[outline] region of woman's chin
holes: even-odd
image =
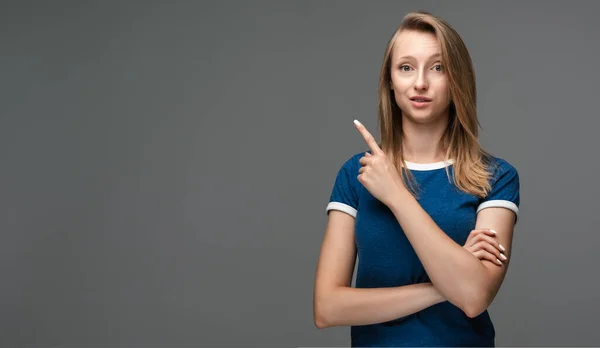
[[[417,112],[403,113],[404,118],[408,121],[413,123],[424,124],[439,122],[443,118],[430,111],[418,110]]]
[[[414,108],[409,105],[405,105],[405,108],[401,108],[403,117],[402,118],[410,122],[418,124],[427,124],[432,123],[443,122],[447,121],[449,109],[441,110],[431,105],[425,108]]]

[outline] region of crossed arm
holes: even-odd
[[[405,232],[422,262],[432,282],[397,287],[360,289],[350,287],[356,256],[354,237],[354,218],[345,213],[333,210],[329,212],[329,219],[317,268],[313,299],[313,309],[315,325],[319,328],[334,326],[359,325],[367,325],[389,321],[415,313],[436,304],[447,300],[459,307],[470,317],[475,317],[485,310],[493,300],[505,276],[510,256],[512,233],[512,226],[509,222],[514,220],[514,212],[501,208],[489,208],[481,211],[478,215],[477,226],[467,241],[468,248],[459,246],[445,235],[441,230],[437,231],[431,226],[416,238],[409,231]],[[494,238],[476,233],[484,230],[483,226],[495,226]],[[503,247],[502,253],[507,256],[507,260],[503,260],[501,265],[495,260],[500,255],[499,244]],[[479,279],[466,279],[470,277]]]
[[[321,249],[317,270],[313,298],[313,311],[315,324],[319,329],[333,326],[364,325],[379,323],[399,318],[414,313],[445,300],[444,298],[431,283],[416,284],[399,287],[360,289],[351,287],[352,276],[356,259],[356,250],[354,238],[354,218],[343,212],[332,210],[329,214],[329,219]]]
[[[399,197],[396,204],[391,204],[391,209],[402,227],[436,289],[449,301],[463,310],[468,317],[476,317],[488,308],[497,294],[507,272],[512,246],[512,239],[516,215],[513,211],[505,208],[488,208],[479,212],[475,228],[493,228],[496,232],[496,240],[505,248],[504,255],[508,256],[503,266],[499,267],[488,260],[480,260],[464,248],[457,244],[441,230],[423,209],[412,195],[408,194],[403,197]]]

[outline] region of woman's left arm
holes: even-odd
[[[495,230],[498,241],[505,249],[503,253],[507,258],[500,267],[487,260],[480,260],[455,242],[442,231],[411,194],[406,190],[400,190],[401,194],[389,202],[388,206],[395,216],[424,267],[431,281],[438,290],[447,300],[463,310],[467,316],[472,318],[477,316],[487,309],[495,297],[505,277],[510,259],[514,226],[516,217],[514,212],[505,208],[489,208],[481,210],[478,215],[475,229],[483,229],[487,228]]]

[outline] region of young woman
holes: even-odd
[[[350,325],[352,346],[495,346],[495,331],[487,310],[499,290],[507,271],[519,206],[519,182],[517,170],[506,161],[483,151],[478,141],[475,77],[471,59],[465,44],[453,28],[443,20],[425,12],[409,13],[389,42],[384,56],[379,85],[379,115],[380,145],[359,121],[354,125],[370,150],[353,155],[339,169],[327,208],[328,221],[317,269],[314,292],[314,318],[317,328]],[[358,260],[356,287],[350,287],[357,256]]]

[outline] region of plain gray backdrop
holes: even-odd
[[[600,246],[598,112],[599,2],[586,1],[129,1],[2,1],[0,7],[0,213],[0,346],[30,347],[225,347],[342,346],[350,344],[348,327],[316,330],[312,315],[312,291],[317,260],[326,222],[325,210],[337,171],[345,159],[367,148],[351,122],[357,117],[378,137],[376,108],[379,71],[386,43],[407,12],[424,9],[447,20],[461,34],[472,55],[477,75],[481,142],[488,151],[511,162],[521,174],[521,203],[510,272],[489,311],[497,329],[497,345],[587,346],[600,344],[598,250]]]

